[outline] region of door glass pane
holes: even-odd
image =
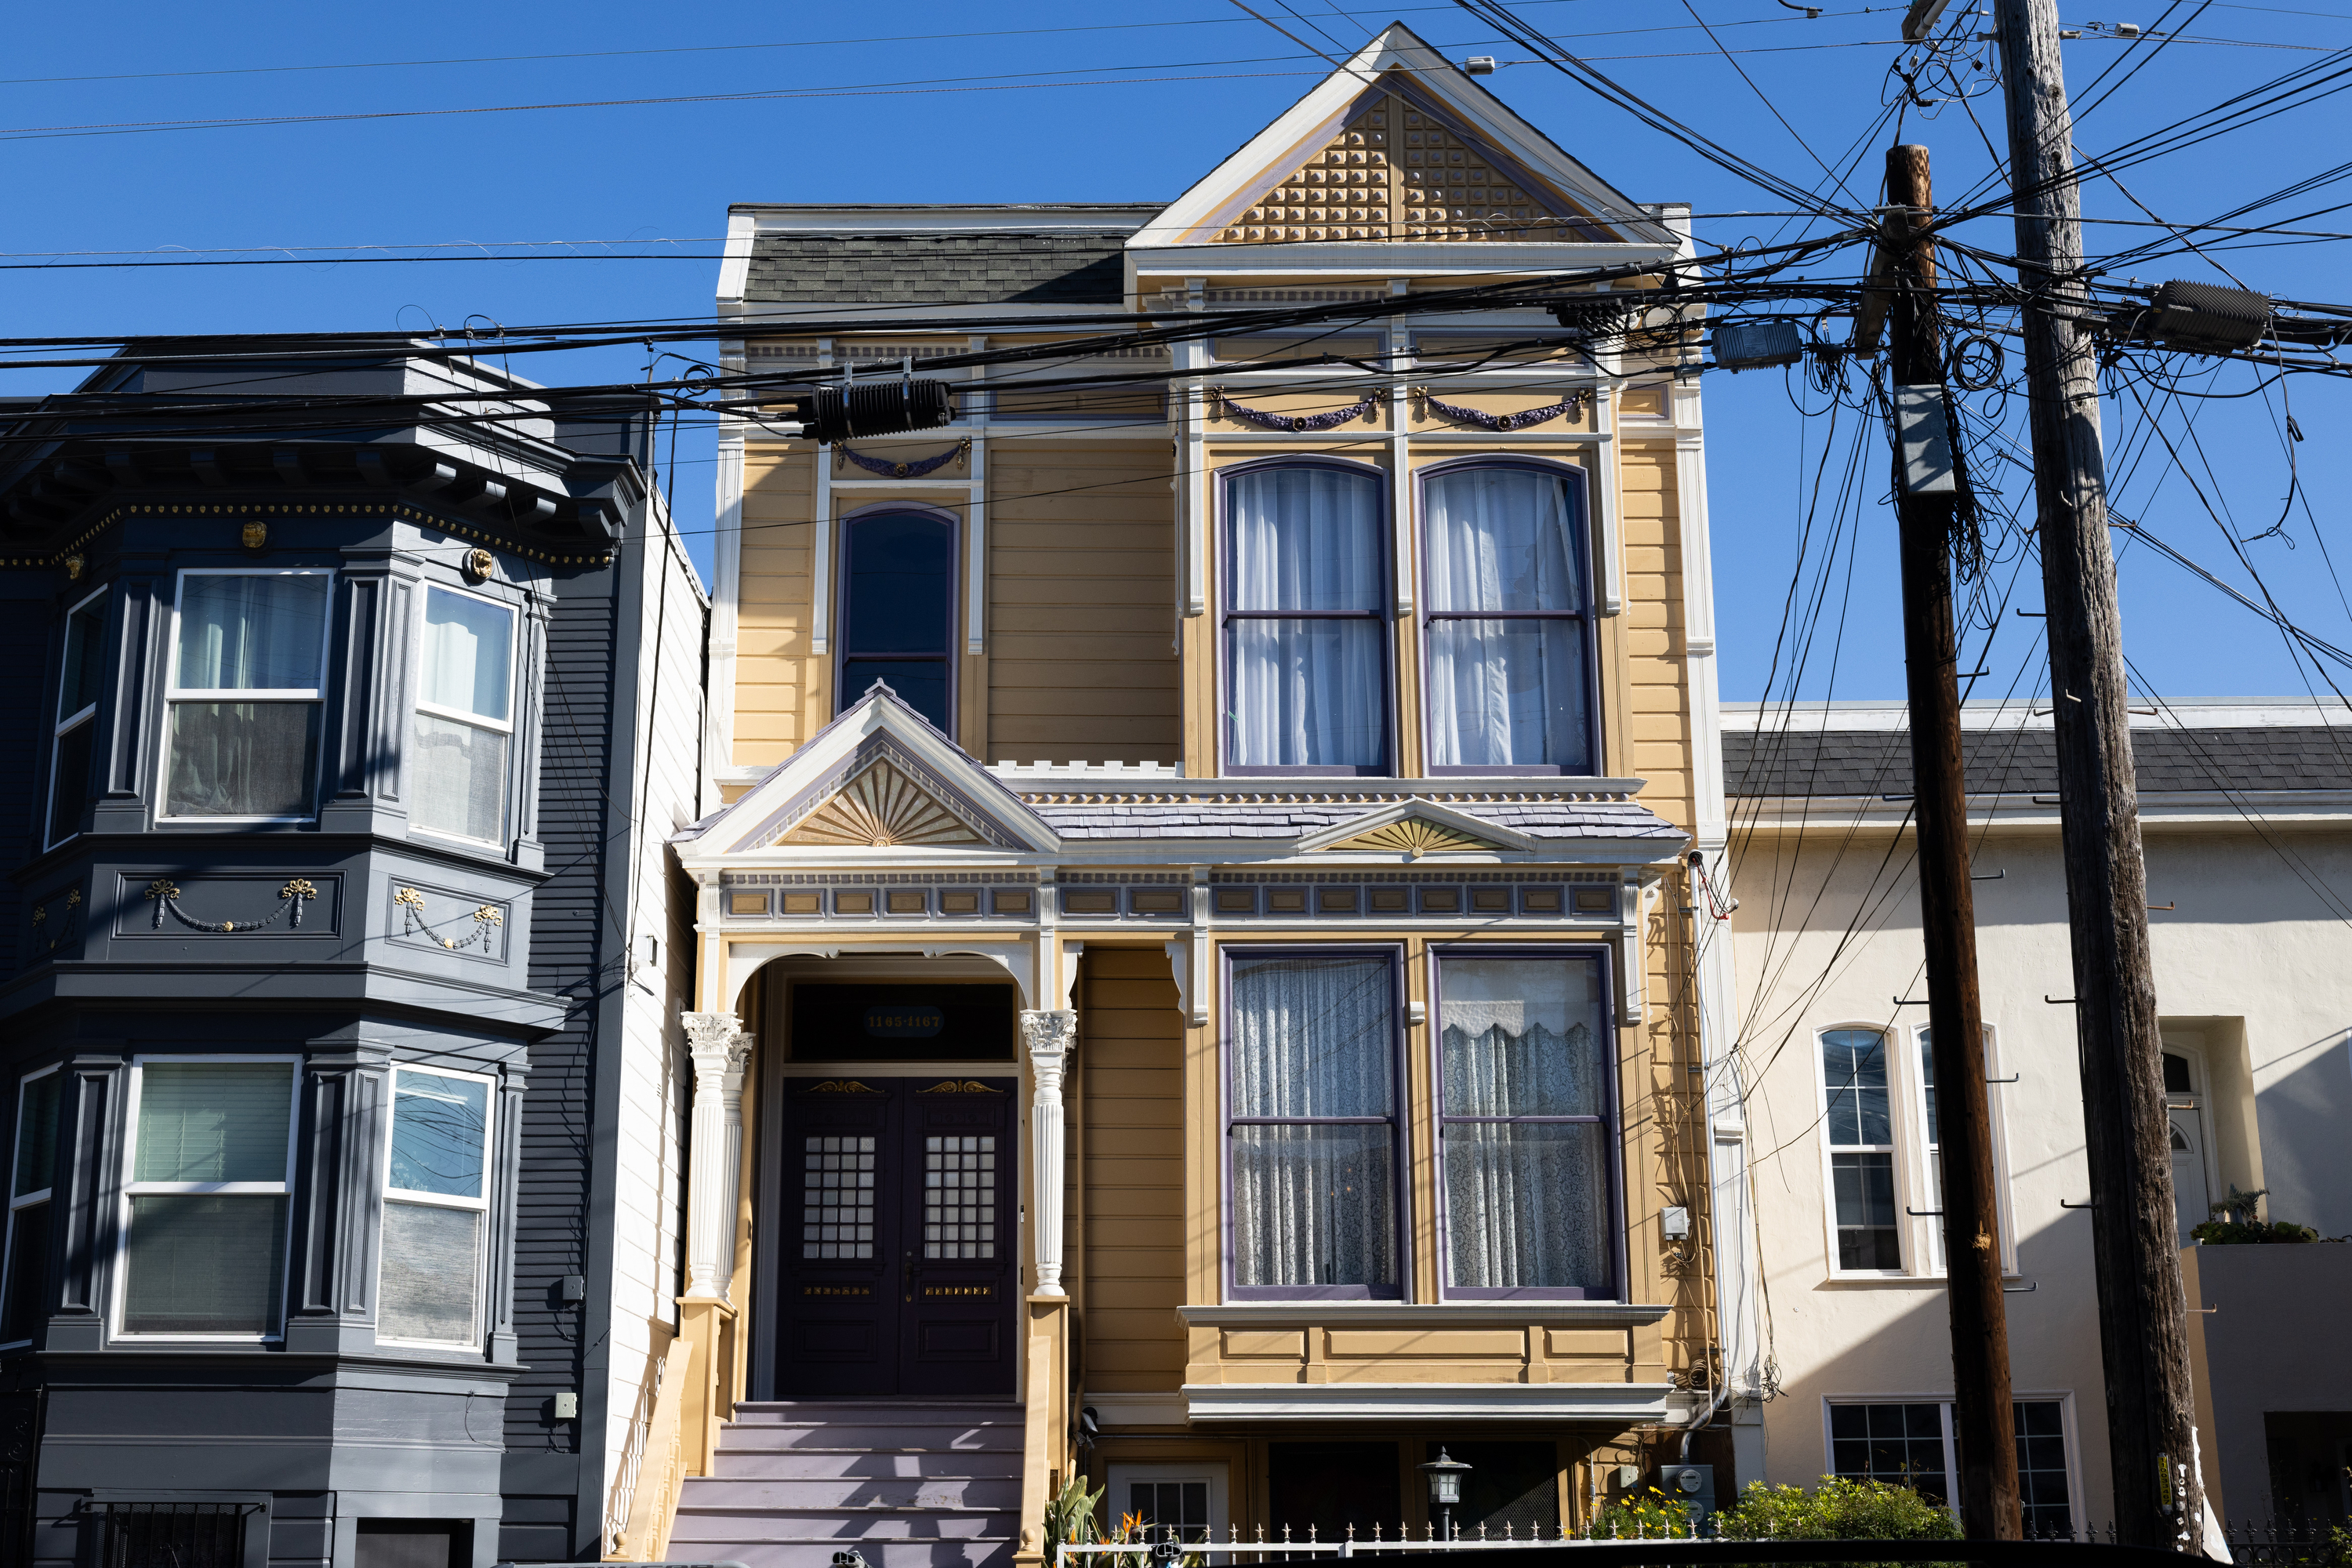
[[[1298,957],[1234,960],[1232,968],[1234,1028],[1232,1114],[1237,1117],[1386,1117],[1393,1106],[1393,999],[1391,965],[1378,957]]]
[[[413,818],[422,827],[486,842],[499,842],[503,833],[509,736],[506,733],[456,721],[420,710],[414,715]]]
[[[1367,474],[1309,467],[1260,469],[1232,478],[1226,489],[1230,520],[1232,605],[1235,610],[1376,611],[1380,605],[1384,563],[1381,547],[1380,481]]]
[[[1467,1289],[1606,1289],[1612,1281],[1605,1214],[1610,1189],[1604,1124],[1598,1122],[1454,1122],[1444,1126],[1444,1159],[1452,1284]]]
[[[926,1258],[991,1258],[995,1256],[997,1204],[996,1139],[987,1135],[927,1136],[924,1173],[924,1255]]]
[[[180,689],[317,690],[331,577],[326,574],[190,574],[183,576],[180,601],[177,683]]]
[[[1429,706],[1434,765],[1557,766],[1569,773],[1590,771],[1590,731],[1583,623],[1571,620],[1439,620],[1430,628]]]
[[[289,1067],[278,1063],[151,1062],[142,1066],[133,1179],[139,1182],[283,1182],[287,1175],[292,1075]]]
[[[316,774],[320,706],[314,702],[225,703],[182,701],[171,704],[172,733],[165,809],[168,816],[306,817],[311,811],[311,783]]]
[[[482,1197],[489,1086],[478,1081],[404,1069],[396,1074],[389,1184],[394,1189],[468,1198]]]
[[[1559,475],[1510,468],[1480,468],[1444,474],[1427,483],[1424,500],[1428,546],[1428,605],[1432,612],[1580,612],[1584,605],[1582,565],[1567,480]]]
[[[434,587],[427,592],[425,623],[421,700],[431,704],[503,722],[510,717],[513,616],[506,607]]]
[[[1385,755],[1384,622],[1367,617],[1327,620],[1237,618],[1229,623],[1228,652],[1232,712],[1229,749],[1235,766],[1378,766]]]
[[[16,1158],[13,1195],[21,1196],[50,1187],[54,1164],[57,1123],[62,1073],[53,1071],[23,1083],[16,1140]]]
[[[1439,986],[1444,1110],[1450,1116],[1597,1116],[1603,1113],[1605,1058],[1597,1045],[1601,994],[1600,963],[1592,959],[1448,959],[1441,961]]]
[[[480,1214],[471,1210],[388,1201],[383,1206],[379,1335],[388,1338],[471,1344],[476,1339]]]
[[[132,1197],[123,1310],[124,1329],[131,1332],[189,1333],[268,1333],[276,1326],[282,1279],[285,1200],[281,1197],[215,1194],[145,1194]],[[282,1125],[278,1173],[283,1173]]]
[[[1234,1267],[1239,1286],[1386,1286],[1397,1281],[1391,1130],[1387,1124],[1327,1123],[1300,1125],[1244,1125],[1232,1129]]]
[[[826,1135],[803,1138],[803,1258],[808,1259],[869,1259],[875,1257],[876,1139],[872,1136]]]

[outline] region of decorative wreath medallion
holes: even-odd
[[[1355,405],[1313,416],[1288,416],[1247,407],[1231,400],[1221,389],[1211,388],[1209,394],[1224,414],[1266,428],[1298,433],[1326,430],[1359,418],[1370,418],[1379,409],[1378,394],[1369,391]]]
[[[1509,432],[1565,416],[1572,419],[1580,416],[1586,395],[1579,391],[1549,405],[1507,414],[1494,414],[1442,401],[1425,387],[1413,390],[1428,413],[1491,431]]]
[[[927,458],[909,461],[897,461],[871,457],[853,450],[845,444],[835,446],[836,468],[844,458],[868,471],[888,478],[904,479],[925,477],[950,462],[968,456],[971,447],[971,437],[965,437],[955,446]]]

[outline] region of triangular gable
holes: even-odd
[[[1536,842],[1527,835],[1434,802],[1411,798],[1305,835],[1297,843],[1298,852],[1400,853],[1414,858],[1432,853],[1501,853],[1528,851]]]
[[[1673,237],[1641,210],[1406,28],[1392,23],[1360,52],[1129,239],[1129,248],[1199,244],[1257,244],[1343,240],[1446,242],[1666,243]]]
[[[923,848],[1047,851],[1060,843],[1051,827],[973,758],[949,740],[879,681],[861,699],[726,809],[680,836],[681,857],[699,861],[761,851]]]

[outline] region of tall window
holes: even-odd
[[[1885,1037],[1874,1030],[1832,1030],[1822,1037],[1827,1125],[1839,1268],[1870,1272],[1901,1270],[1902,1259],[1895,1195],[1894,1130],[1890,1114]]]
[[[1585,552],[1580,491],[1565,474],[1516,466],[1485,465],[1448,470],[1428,479],[1423,494],[1426,548],[1427,690],[1431,766],[1442,770],[1523,769],[1570,774],[1592,772],[1591,673],[1588,635]]]
[[[103,644],[105,594],[102,590],[74,607],[68,616],[59,690],[55,712],[47,842],[55,843],[80,830],[82,812],[90,796],[97,709],[105,665]]]
[[[1840,1401],[1829,1407],[1831,1471],[1841,1478],[1876,1480],[1910,1487],[1928,1500],[1949,1507],[1957,1494],[1958,1446],[1948,1402],[1869,1403]],[[2068,1534],[2074,1527],[2063,1399],[2031,1399],[2013,1402],[2013,1418],[2025,1527],[2028,1536]]]
[[[845,555],[841,669],[835,710],[853,706],[879,679],[944,734],[953,734],[950,713],[954,529],[947,520],[927,514],[894,513],[853,518],[844,524]]]
[[[1233,1277],[1238,1293],[1259,1296],[1395,1297],[1401,1293],[1396,1196],[1398,1156],[1395,965],[1383,954],[1238,956],[1232,961],[1229,1090]]]
[[[413,823],[429,830],[492,844],[504,838],[513,723],[515,617],[510,607],[436,585],[427,589],[411,767]]]
[[[1380,773],[1388,770],[1384,535],[1381,479],[1363,470],[1298,465],[1245,470],[1226,480],[1226,763],[1232,769]]]
[[[316,571],[255,573],[192,571],[182,573],[172,679],[164,812],[168,816],[299,819],[312,814],[321,720],[321,684],[332,574]]]
[[[5,1259],[0,1275],[0,1343],[24,1343],[34,1336],[41,1314],[50,1231],[50,1207],[61,1073],[55,1068],[20,1081]]]
[[[394,1112],[383,1203],[378,1334],[383,1339],[468,1347],[478,1343],[488,1185],[489,1082],[482,1078],[401,1067],[394,1073]]]
[[[256,1338],[276,1333],[282,1299],[296,1063],[288,1060],[147,1059],[136,1068],[122,1252],[121,1322],[123,1332]]]
[[[1444,957],[1438,963],[1441,1141],[1449,1296],[1606,1297],[1613,1293],[1613,1210],[1605,973],[1599,956]]]
[[[1927,1209],[1937,1215],[1928,1226],[1928,1252],[1930,1271],[1940,1272],[1945,1268],[1942,1210],[1945,1183],[1941,1163],[1934,1055],[1931,1043],[1931,1030],[1924,1026],[1916,1031],[1916,1044],[1922,1125],[1924,1139],[1924,1157],[1919,1163],[1924,1173]]]

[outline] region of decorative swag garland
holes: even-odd
[[[835,468],[837,472],[844,458],[870,472],[887,478],[905,479],[924,477],[950,462],[968,456],[972,446],[968,436],[955,446],[927,458],[912,461],[896,461],[875,458],[855,451],[845,444],[835,446]]]
[[[1232,401],[1221,389],[1210,388],[1210,395],[1226,415],[1271,429],[1291,432],[1310,432],[1328,429],[1359,418],[1369,418],[1379,410],[1379,394],[1368,391],[1356,405],[1313,416],[1288,416],[1250,408]]]
[[[1580,416],[1586,395],[1583,392],[1573,393],[1556,404],[1515,413],[1497,415],[1447,403],[1438,398],[1426,387],[1412,389],[1428,412],[1459,423],[1470,424],[1489,431],[1507,432],[1547,422],[1564,416],[1572,419]]]

